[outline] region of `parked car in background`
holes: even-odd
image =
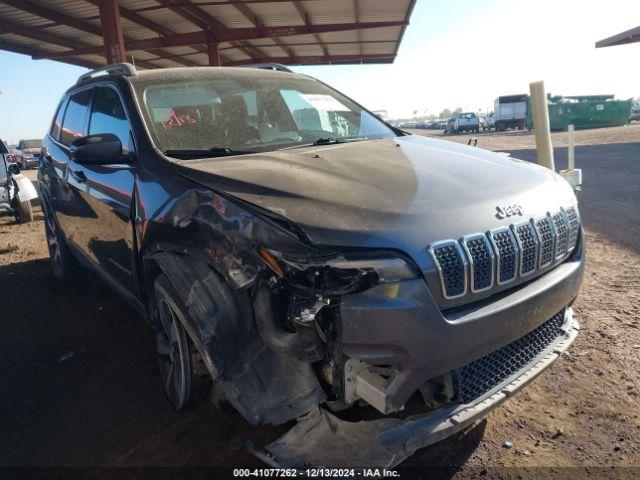
[[[463,112],[465,113],[460,113],[456,116],[454,124],[454,131],[457,133],[461,133],[469,131],[477,133],[479,132],[479,118],[475,112]]]
[[[5,144],[0,141],[0,215],[14,215],[16,219],[19,223],[25,223],[33,220],[33,215],[31,201],[38,196],[35,188],[30,180],[20,173],[20,169],[16,163],[9,163],[7,159],[9,152]]]
[[[482,126],[482,130],[485,131],[489,131],[493,129],[495,129],[495,117],[494,112],[490,112],[484,116],[484,121]]]
[[[34,168],[38,166],[40,160],[41,150],[43,142],[39,139],[32,139],[30,140],[22,140],[18,143],[16,152],[15,154],[17,162],[21,169],[25,170],[30,168]]]

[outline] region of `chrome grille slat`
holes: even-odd
[[[553,267],[562,261],[575,249],[580,233],[581,223],[577,207],[572,206],[522,222],[491,230],[485,234],[479,233],[464,236],[459,241],[447,240],[434,243],[428,249],[437,270],[443,297],[447,299],[454,299],[469,293],[476,293],[491,289],[495,285],[504,285],[533,274],[539,270]]]
[[[536,219],[534,223],[540,244],[539,249],[539,269],[549,265],[553,262],[554,258],[555,237],[553,224],[548,214],[544,216]]]
[[[519,253],[517,244],[512,232],[509,228],[501,228],[503,229],[493,230],[488,234],[495,252],[496,260],[496,281],[499,286],[513,281],[517,276]]]
[[[466,293],[467,281],[467,274],[466,261],[463,253],[458,243],[453,240],[448,240],[432,245],[430,251],[439,273],[443,295],[449,299],[460,297]]]
[[[475,234],[463,238],[462,244],[469,261],[470,271],[469,275],[471,292],[480,292],[489,289],[493,285],[494,267],[493,259],[494,255],[490,245],[484,234]]]
[[[552,219],[556,236],[555,260],[562,258],[567,252],[569,232],[568,223],[562,210],[552,214]]]
[[[538,240],[535,231],[531,222],[524,222],[519,224],[512,226],[519,249],[519,274],[524,277],[531,274],[536,270],[538,249]]]
[[[569,207],[566,211],[566,218],[568,221],[569,227],[569,231],[568,246],[567,251],[570,252],[575,248],[580,228],[580,221],[578,213],[576,207]]]

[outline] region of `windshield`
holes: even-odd
[[[133,82],[145,121],[157,147],[168,155],[196,152],[210,151],[214,154],[251,153],[314,144],[394,137],[394,131],[376,117],[344,96],[313,79],[259,72],[230,72],[218,73],[206,79],[201,75],[177,80],[137,79]]]
[[[32,140],[21,140],[19,143],[18,148],[21,149],[41,148],[42,146],[42,140],[38,139],[34,139]]]

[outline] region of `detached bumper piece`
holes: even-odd
[[[406,419],[386,418],[370,421],[350,422],[342,420],[323,409],[316,408],[300,419],[294,427],[282,437],[269,445],[258,456],[273,466],[294,467],[306,466],[395,467],[417,450],[438,442],[468,426],[502,403],[554,363],[576,338],[579,328],[571,308],[567,308],[521,338],[499,349],[452,372],[457,382],[459,403],[436,411],[412,416]]]

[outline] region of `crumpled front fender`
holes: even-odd
[[[38,197],[37,191],[32,182],[25,176],[21,174],[13,174],[12,179],[16,184],[18,198],[20,202],[30,201]]]

